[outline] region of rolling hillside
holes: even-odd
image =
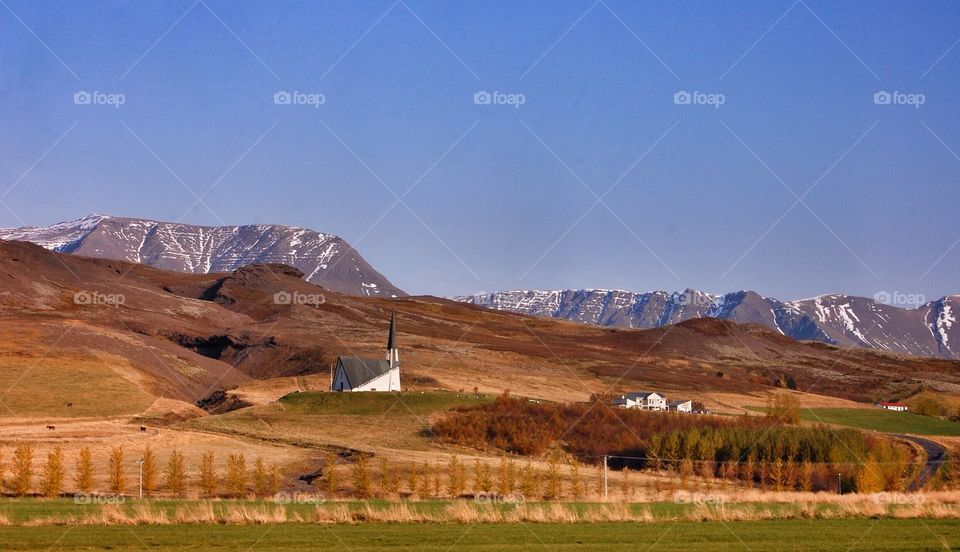
[[[338,354],[381,356],[390,312],[397,311],[404,383],[407,388],[510,390],[524,395],[580,401],[594,392],[650,387],[675,391],[744,393],[769,389],[786,375],[802,390],[864,401],[909,395],[924,386],[949,392],[960,392],[960,363],[800,342],[761,326],[711,319],[694,319],[652,330],[612,329],[489,310],[431,297],[389,299],[343,295],[305,282],[301,270],[281,265],[252,265],[232,272],[196,275],[165,271],[137,264],[56,253],[22,242],[0,242],[0,334],[4,342],[0,362],[24,370],[39,364],[64,371],[81,357],[109,359],[114,375],[148,394],[194,403],[218,390],[266,378],[326,374]],[[323,298],[314,304],[276,302],[277,293]],[[32,376],[19,379],[11,390],[43,390]],[[69,386],[76,389],[93,380],[78,370]]]

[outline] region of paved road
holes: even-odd
[[[940,466],[946,458],[946,449],[940,444],[930,440],[914,436],[898,434],[890,434],[895,437],[909,441],[917,444],[923,448],[927,456],[927,460],[922,470],[915,480],[909,485],[907,490],[912,492],[922,489],[928,480],[936,473]]]

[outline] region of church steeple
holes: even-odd
[[[395,312],[392,312],[387,345],[387,350],[390,351],[396,349],[396,338],[395,331],[396,327]]]
[[[387,350],[386,359],[389,361],[391,369],[395,368],[399,369],[399,357],[396,338],[396,319],[395,312],[392,312],[387,344]]]

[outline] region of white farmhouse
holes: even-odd
[[[613,401],[613,404],[621,408],[637,408],[643,410],[667,410],[666,397],[655,392],[632,392],[621,396]]]
[[[675,400],[669,402],[667,406],[669,411],[683,413],[690,413],[693,411],[692,400]]]
[[[396,346],[396,331],[395,314],[392,314],[387,345],[386,360],[355,357],[338,356],[331,383],[331,391],[401,391],[399,358]]]

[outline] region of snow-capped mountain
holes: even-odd
[[[332,290],[359,295],[390,296],[406,295],[364,260],[352,247],[339,237],[302,228],[278,225],[256,225],[212,227],[92,214],[79,220],[42,227],[26,227],[0,230],[0,239],[28,241],[54,251],[141,263],[163,269],[194,273],[222,272],[234,270],[253,263],[281,263],[296,267],[304,273],[306,280]]]
[[[653,291],[640,293],[617,290],[583,289],[550,291],[528,290],[494,292],[452,298],[457,301],[495,309],[606,326],[648,329],[664,326],[692,318],[708,317],[764,325],[794,339],[819,341],[840,346],[852,346],[877,349],[906,354],[960,359],[960,326],[955,322],[960,308],[960,295],[948,296],[915,308],[899,308],[867,298],[834,294],[796,301],[785,302],[749,291],[743,291],[717,295],[690,289],[680,292]]]

